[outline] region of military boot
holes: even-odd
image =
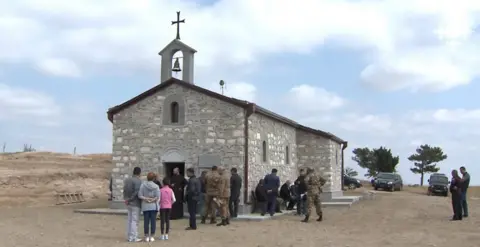
[[[323,219],[323,215],[320,215],[318,219],[316,220],[319,222],[321,222]]]
[[[230,219],[228,216],[225,221],[227,226],[228,225],[230,224]]]
[[[227,225],[226,220],[227,219],[222,219],[220,223],[217,224],[217,226],[226,226]]]
[[[302,221],[302,222],[307,223],[309,220],[309,215],[307,214],[303,220]]]
[[[216,224],[216,220],[217,219],[213,218],[210,220],[210,224]]]
[[[206,223],[206,217],[204,216],[201,217],[201,222],[199,223],[204,224]]]

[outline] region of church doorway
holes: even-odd
[[[164,169],[165,169],[164,173],[165,177],[171,178],[172,177],[174,168],[179,168],[180,175],[185,176],[185,163],[183,162],[168,162],[164,163]]]

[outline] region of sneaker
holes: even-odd
[[[162,236],[158,239],[161,240],[165,240],[165,235],[160,235]]]
[[[150,242],[150,237],[146,236],[145,238],[145,242]]]
[[[142,239],[138,238],[136,238],[129,241],[130,242],[142,242]]]
[[[150,237],[150,242],[154,242],[155,240],[155,238],[154,237]]]
[[[168,240],[168,235],[167,233],[164,237],[164,240]]]

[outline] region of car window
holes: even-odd
[[[446,183],[448,183],[448,178],[445,176],[431,176],[430,178],[430,182]]]
[[[395,178],[395,174],[384,173],[380,173],[377,177],[377,178],[384,179],[393,179]]]

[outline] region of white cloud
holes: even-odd
[[[25,0],[13,2],[0,1],[0,32],[10,34],[0,41],[0,60],[7,61],[33,63],[51,58],[63,58],[81,66],[80,71],[113,64],[134,69],[143,68],[157,69],[159,59],[155,54],[174,37],[175,29],[169,25],[177,10],[181,10],[187,22],[182,27],[182,40],[199,50],[196,61],[199,66],[230,64],[241,65],[255,62],[259,56],[274,53],[293,52],[306,53],[327,42],[365,52],[367,65],[360,77],[368,84],[382,89],[443,90],[470,83],[479,74],[480,58],[474,55],[480,52],[479,34],[473,31],[480,23],[480,18],[476,17],[480,10],[480,1],[466,0],[461,2],[425,0],[421,1],[405,0],[370,1],[304,0],[294,2],[286,0],[266,0],[262,1],[244,0],[221,0],[209,6],[200,6],[190,1],[145,0],[132,2],[127,0],[109,1],[72,1],[46,0],[40,1]]]
[[[57,105],[54,99],[43,93],[16,87],[12,87],[5,84],[0,84],[0,110],[0,119],[16,119],[20,118],[27,119],[35,124],[41,122],[50,125],[56,122],[52,120],[61,114],[61,107]],[[43,120],[45,121],[38,121]]]
[[[345,100],[339,96],[322,88],[312,86],[305,84],[301,84],[303,85],[296,86],[290,89],[288,97],[291,104],[295,107],[307,113],[326,111],[332,110],[340,107],[345,104]]]
[[[66,77],[76,77],[80,76],[81,72],[77,65],[72,61],[67,59],[48,58],[37,63],[38,69],[42,72],[53,75],[53,76]]]
[[[232,97],[237,99],[244,100],[251,102],[255,102],[256,98],[256,94],[257,90],[255,86],[252,84],[244,82],[230,82],[224,81],[224,89],[223,93],[225,96]],[[208,89],[221,94],[222,94],[221,88],[218,82],[214,84],[210,84]]]

